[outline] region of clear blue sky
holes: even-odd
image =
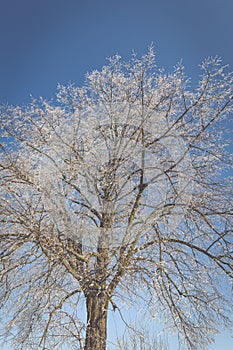
[[[169,70],[182,58],[188,74],[192,76],[194,81],[198,73],[198,65],[205,57],[219,55],[224,58],[224,62],[229,63],[233,71],[233,0],[115,0],[0,0],[0,103],[21,104],[29,102],[29,95],[51,98],[56,90],[57,82],[66,83],[70,81],[82,86],[86,72],[96,68],[100,68],[105,62],[105,58],[110,56],[117,52],[125,58],[129,58],[132,48],[140,54],[145,52],[152,41],[156,48],[158,64]],[[210,347],[211,350],[233,350],[233,339],[224,334],[218,338],[215,346]]]

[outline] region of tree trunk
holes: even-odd
[[[85,344],[84,350],[106,350],[107,330],[107,318],[108,304],[108,300],[106,296],[103,292],[97,291],[96,290],[90,292],[86,297],[87,320],[87,324]]]

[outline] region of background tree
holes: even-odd
[[[136,328],[135,330],[135,327],[128,326],[125,331],[123,335],[117,339],[117,349],[120,350],[169,350],[168,342],[167,338],[166,340],[163,336],[156,335],[150,330],[148,326],[141,325],[141,326]],[[111,349],[114,350],[114,347]]]
[[[108,312],[124,310],[125,301],[135,306],[140,303],[154,315],[160,315],[164,322],[177,330],[185,339],[186,349],[203,349],[212,339],[211,335],[222,324],[227,326],[231,323],[229,312],[232,302],[230,295],[225,291],[232,277],[232,185],[226,174],[233,163],[225,150],[225,143],[221,142],[221,121],[232,112],[232,76],[216,57],[208,59],[202,64],[202,74],[196,89],[191,90],[182,66],[178,64],[173,73],[168,74],[154,65],[154,54],[152,49],[139,60],[134,54],[130,63],[124,63],[118,55],[110,59],[108,65],[87,75],[86,85],[82,88],[58,85],[57,101],[33,100],[25,107],[4,106],[1,110],[1,145],[0,178],[1,184],[0,215],[0,251],[1,255],[0,292],[1,307],[6,311],[4,336],[10,338],[16,349],[53,349],[73,348],[102,350],[106,348]],[[84,306],[86,310],[86,322],[82,318]]]

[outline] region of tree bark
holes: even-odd
[[[98,291],[90,291],[86,298],[87,322],[86,336],[85,341],[85,345],[84,350],[106,350],[107,330],[107,321],[108,303],[108,299],[106,295],[102,291]]]

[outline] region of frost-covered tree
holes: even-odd
[[[233,78],[218,58],[207,59],[201,66],[202,72],[197,87],[193,89],[179,64],[171,75],[154,66],[154,50],[150,49],[140,60],[135,54],[127,64],[117,55],[109,60],[108,65],[87,75],[86,83],[83,88],[59,85],[57,99],[52,102],[43,99],[33,100],[25,107],[1,107],[0,214],[0,299],[5,328],[1,332],[18,349],[66,349],[105,350],[107,345],[107,319],[109,312],[123,313],[127,304],[149,310],[148,314],[179,332],[185,340],[185,349],[204,349],[212,340],[212,334],[222,325],[231,325],[229,312],[232,302],[228,288],[231,282],[233,266],[232,209],[232,183],[227,177],[232,164],[221,129],[224,119],[233,112],[232,94]]]

